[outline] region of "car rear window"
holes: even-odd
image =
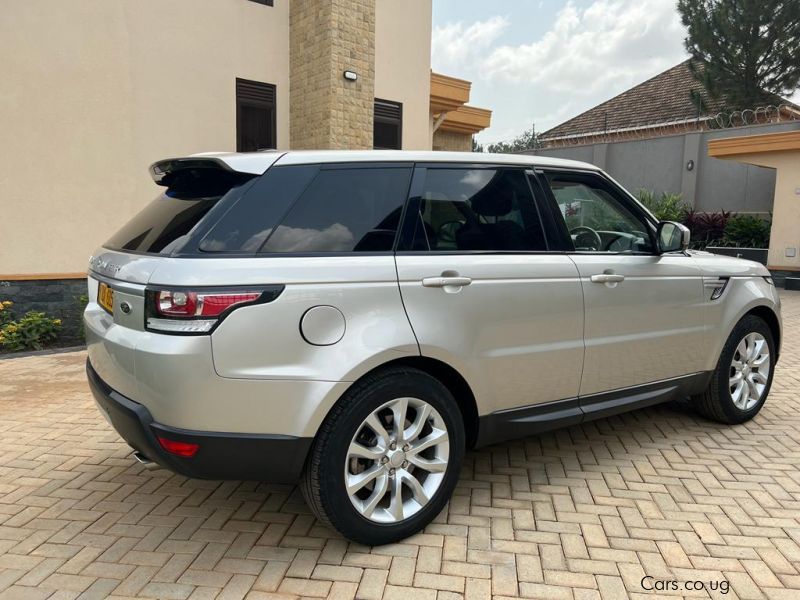
[[[172,178],[167,189],[129,221],[105,243],[105,247],[114,250],[167,255],[180,250],[188,239],[190,233],[221,199],[230,195],[239,195],[254,176],[215,168],[203,169],[182,170]]]

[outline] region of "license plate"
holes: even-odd
[[[106,284],[101,282],[98,288],[98,296],[97,300],[99,305],[113,315],[113,298],[114,292],[112,288]]]

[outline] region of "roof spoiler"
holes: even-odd
[[[150,173],[155,183],[161,186],[168,187],[175,178],[176,174],[182,171],[194,171],[201,170],[226,171],[230,173],[236,172],[230,166],[218,158],[190,157],[186,158],[175,158],[158,161],[150,166]]]

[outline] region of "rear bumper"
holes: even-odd
[[[264,435],[233,433],[221,433],[181,429],[160,424],[155,421],[146,407],[116,392],[101,379],[87,359],[87,376],[91,390],[99,407],[108,418],[114,428],[128,444],[151,461],[182,475],[193,478],[235,480],[253,480],[277,483],[295,483],[299,478],[313,438],[278,435]],[[170,454],[161,448],[156,436],[164,437],[177,441],[198,444],[200,448],[192,458],[185,458]]]

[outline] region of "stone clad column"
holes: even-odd
[[[285,0],[290,2],[290,148],[295,149],[373,149],[375,45],[375,0]],[[346,80],[343,74],[345,70],[357,72],[357,81]]]

